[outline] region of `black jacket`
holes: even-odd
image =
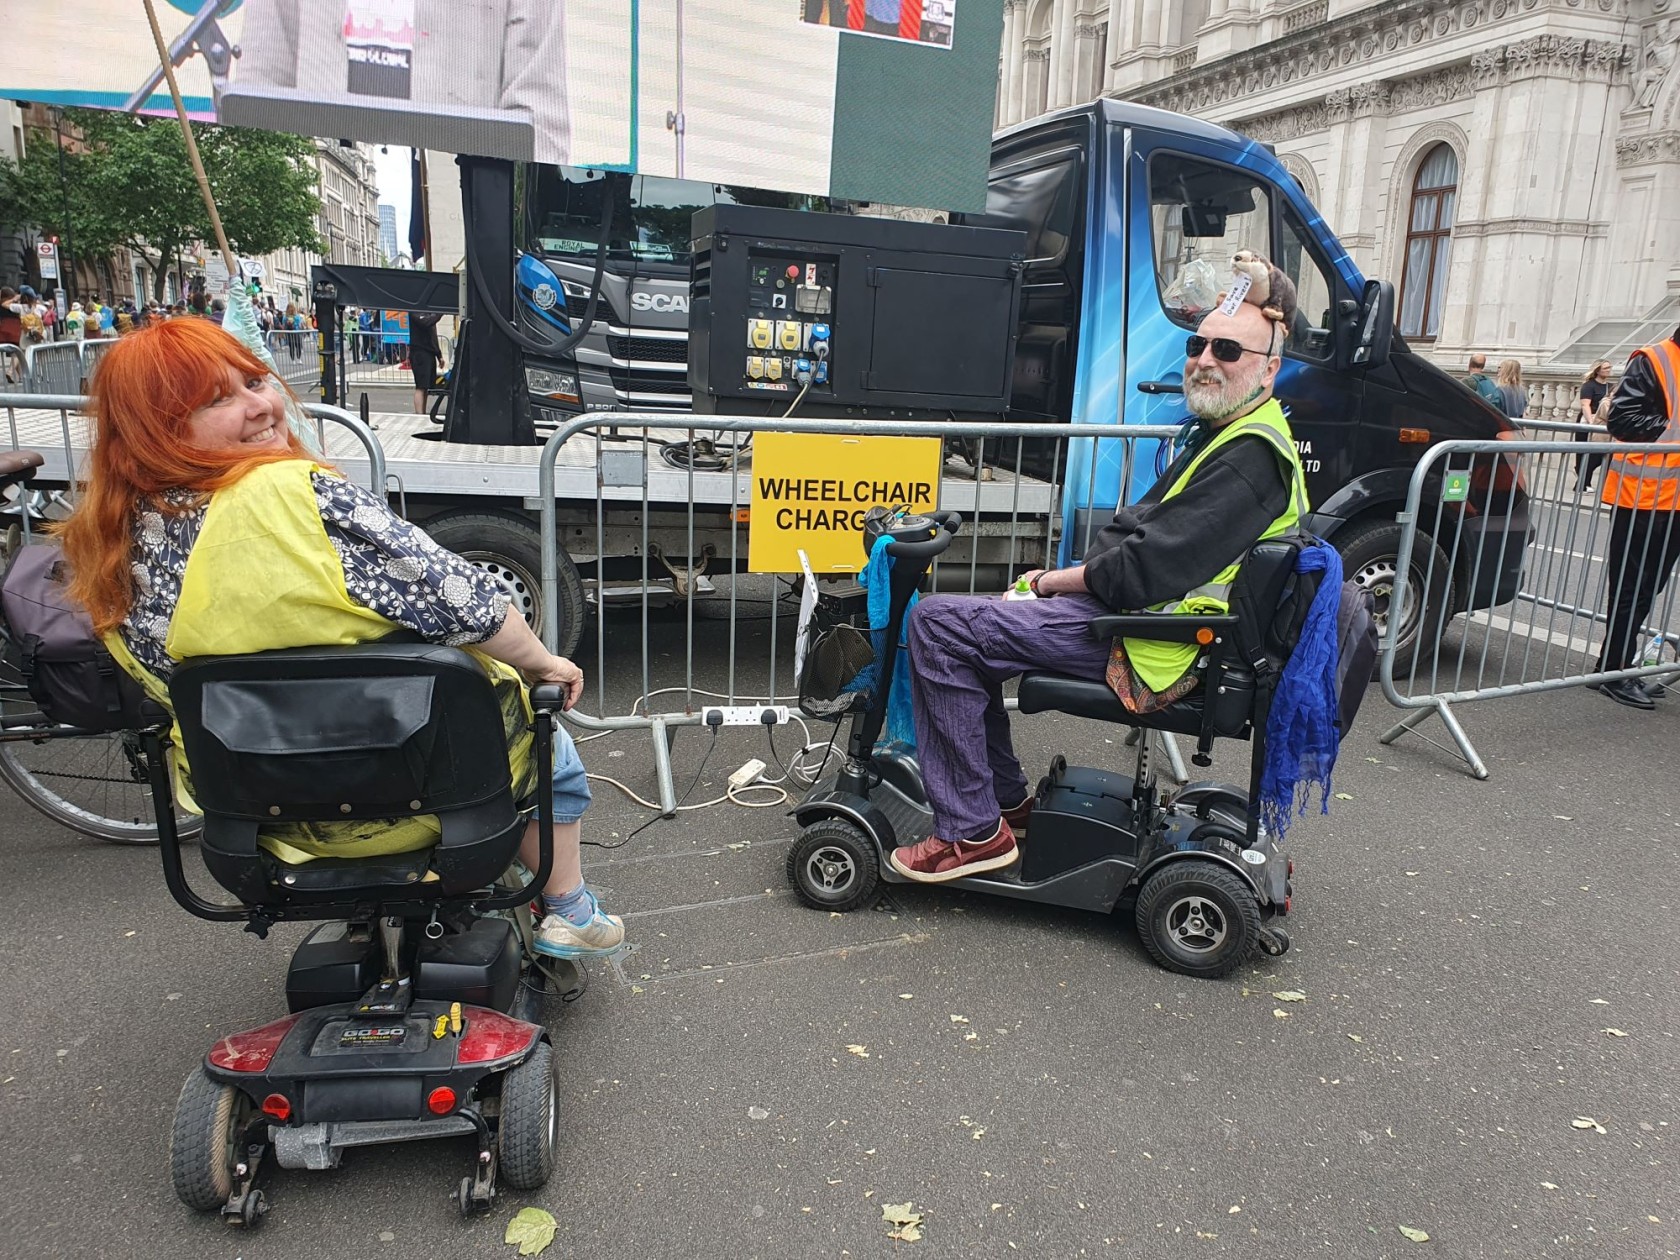
[[[1650,442],[1658,439],[1669,422],[1662,389],[1655,370],[1646,356],[1636,353],[1630,359],[1624,375],[1613,396],[1605,427],[1614,439],[1629,442]],[[1680,341],[1680,329],[1671,340]]]
[[[1287,507],[1290,490],[1278,451],[1262,436],[1237,437],[1208,458],[1178,495],[1163,503],[1162,498],[1194,456],[1194,449],[1181,453],[1138,503],[1120,508],[1085,551],[1085,579],[1088,590],[1114,611],[1137,610],[1183,596],[1241,558]]]

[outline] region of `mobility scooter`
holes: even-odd
[[[1023,675],[1018,705],[1025,714],[1053,711],[1139,727],[1134,775],[1071,766],[1058,754],[1038,785],[1027,835],[1019,840],[1020,858],[1010,868],[951,881],[947,886],[1053,905],[1110,913],[1135,897],[1136,930],[1151,956],[1166,969],[1197,977],[1225,976],[1261,951],[1276,957],[1289,949],[1289,937],[1277,920],[1290,909],[1292,865],[1279,841],[1261,828],[1250,802],[1258,795],[1271,686],[1235,609],[1260,609],[1268,623],[1289,589],[1299,542],[1281,539],[1256,544],[1238,574],[1230,615],[1113,614],[1093,618],[1091,633],[1104,640],[1125,636],[1202,644],[1206,662],[1202,683],[1189,696],[1147,716],[1130,713],[1106,684],[1036,671]],[[929,516],[873,515],[864,523],[866,551],[883,535],[892,559],[888,624],[877,642],[879,672],[872,703],[854,713],[842,768],[819,781],[793,811],[803,830],[787,856],[787,875],[802,902],[822,910],[848,911],[872,902],[879,882],[908,883],[885,859],[894,847],[919,842],[933,831],[920,768],[913,753],[876,745],[886,714],[895,658],[910,600],[931,565],[961,527],[961,515],[947,511]],[[1162,792],[1151,767],[1149,732],[1159,730],[1197,738],[1196,764],[1206,766],[1218,737],[1249,738],[1252,748],[1249,789],[1209,782],[1191,782],[1170,795]]]
[[[462,1214],[491,1208],[499,1177],[520,1190],[540,1187],[554,1168],[558,1093],[552,1047],[537,1015],[543,992],[575,988],[576,968],[537,965],[528,907],[552,868],[553,824],[549,779],[559,687],[533,689],[535,801],[514,800],[500,705],[482,665],[461,649],[384,640],[352,647],[304,648],[184,661],[169,688],[204,824],[200,850],[207,870],[238,904],[208,901],[186,880],[166,760],[167,723],[145,734],[166,882],[177,902],[202,919],[239,922],[261,938],[277,922],[326,920],[297,946],[287,975],[287,1016],[219,1039],[184,1083],[173,1121],[170,1170],[177,1195],[191,1207],[254,1226],[268,1209],[256,1175],[267,1152],[286,1168],[334,1168],[349,1147],[457,1135],[475,1136],[478,1157],[456,1193]],[[258,843],[265,824],[407,819],[433,815],[442,832],[434,847],[380,856],[283,862]],[[541,866],[522,887],[501,887],[533,807],[540,824]]]

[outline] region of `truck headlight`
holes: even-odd
[[[576,373],[565,372],[529,367],[525,368],[528,391],[532,394],[574,403],[579,401]]]

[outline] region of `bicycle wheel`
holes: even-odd
[[[157,844],[158,830],[154,818],[144,750],[134,733],[122,732],[105,735],[53,737],[39,742],[0,742],[0,778],[39,813],[79,833],[116,844]],[[183,839],[198,835],[203,818],[177,809],[176,825]]]

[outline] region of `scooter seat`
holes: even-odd
[[[1145,715],[1128,711],[1107,683],[1061,676],[1045,671],[1031,671],[1022,676],[1018,699],[1022,713],[1060,712],[1101,721],[1192,736],[1201,736],[1204,726],[1203,692],[1199,689],[1160,710]],[[1217,716],[1214,734],[1238,736],[1247,720],[1250,690],[1245,687],[1236,696],[1227,688],[1229,699]]]

